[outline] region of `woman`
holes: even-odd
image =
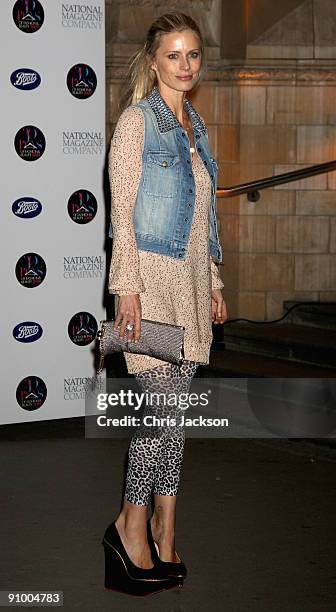
[[[144,318],[185,326],[184,359],[180,367],[145,355],[125,353],[127,367],[145,391],[186,392],[199,364],[208,364],[212,338],[212,323],[221,324],[227,319],[226,305],[221,292],[223,286],[215,261],[221,261],[222,255],[217,232],[215,195],[217,175],[217,165],[210,152],[207,129],[202,119],[185,95],[199,83],[204,62],[204,44],[200,30],[194,20],[185,14],[174,12],[159,17],[150,27],[143,47],[132,62],[129,76],[130,86],[124,97],[124,108],[114,131],[109,157],[109,171],[112,201],[111,213],[113,244],[109,281],[109,292],[115,295],[116,316],[115,327],[123,338],[126,331],[130,340],[138,341],[141,333],[140,319]],[[175,520],[177,495],[184,448],[184,432],[167,428],[151,435],[136,432],[131,441],[123,507],[117,519],[107,529],[103,540],[106,556],[106,586],[129,593],[144,594],[182,584],[187,570],[175,549]],[[152,517],[147,522],[147,509],[153,492],[155,505]],[[165,414],[164,405],[157,407],[156,414]]]

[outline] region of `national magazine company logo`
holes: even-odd
[[[71,377],[64,379],[64,400],[68,401],[85,400],[88,394],[92,393],[92,389],[97,390],[103,391],[105,387],[105,381],[98,378],[92,377]]]
[[[104,267],[104,259],[102,255],[79,255],[77,256],[65,256],[63,259],[63,277],[66,279],[78,279],[101,278],[103,277]]]
[[[67,28],[91,30],[101,30],[103,22],[103,10],[101,6],[81,3],[82,4],[70,3],[62,3],[62,26]]]
[[[101,131],[90,130],[84,131],[63,131],[62,136],[62,143],[63,153],[66,155],[102,155],[104,139]]]

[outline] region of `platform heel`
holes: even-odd
[[[135,565],[128,556],[119,536],[116,526],[113,522],[107,529],[102,541],[105,557],[105,579],[104,581],[105,589],[118,591],[127,594],[137,596],[144,596],[156,593],[176,587],[178,584],[176,579],[169,578],[163,571],[155,566],[150,569],[144,569]]]

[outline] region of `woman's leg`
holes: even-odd
[[[142,389],[153,395],[153,405],[146,405],[143,416],[159,419],[162,424],[156,427],[140,427],[133,436],[129,450],[129,458],[123,509],[116,522],[120,536],[133,562],[142,567],[152,567],[146,535],[146,514],[153,487],[156,501],[156,510],[152,519],[153,537],[158,543],[162,560],[179,561],[174,544],[176,499],[183,456],[185,435],[183,428],[168,425],[169,420],[180,417],[181,409],[177,406],[167,404],[167,397],[178,397],[179,394],[188,392],[191,380],[198,366],[193,362],[184,361],[180,367],[169,363],[135,375]]]
[[[177,426],[168,427],[164,433],[164,437],[154,484],[154,494],[161,496],[177,496],[185,443],[185,429],[177,424]],[[170,379],[170,383],[166,385],[167,392],[174,393],[181,396],[181,406],[172,407],[168,408],[167,412],[171,418],[175,418],[177,423],[179,422],[181,415],[185,413],[187,398],[191,382],[197,370],[198,364],[184,359],[178,371],[178,380],[175,376]]]
[[[151,495],[163,443],[164,435],[161,428],[146,428],[140,427],[133,436],[130,445],[128,455],[128,466],[124,501],[122,510],[116,521],[116,526],[124,546],[132,561],[138,566],[150,569],[153,565],[147,539],[147,507],[150,502]],[[162,393],[163,382],[174,379],[175,387],[178,388],[179,378],[179,367],[168,363],[135,375],[142,389],[154,393]],[[161,405],[146,406],[143,415],[158,417],[164,408],[161,397]]]
[[[147,506],[150,502],[152,490],[161,466],[160,459],[163,454],[171,433],[172,428],[168,426],[169,421],[176,416],[176,407],[167,404],[168,395],[181,393],[182,385],[179,366],[170,363],[166,363],[157,367],[134,375],[143,392],[147,393],[151,401],[147,402],[141,418],[146,419],[147,425],[141,425],[132,437],[128,455],[128,468],[126,480],[125,499],[134,504]],[[184,451],[178,438],[175,443],[177,447],[174,459],[174,464],[179,471],[180,454]],[[173,494],[178,484],[178,471],[175,471],[167,494]],[[180,435],[177,427],[172,430],[177,432],[176,437]]]
[[[175,531],[177,495],[185,443],[185,435],[184,428],[179,428],[179,430],[170,436],[168,431],[162,448],[158,470],[154,485],[154,500],[155,506],[153,516],[151,520],[151,527],[154,540],[158,543],[161,561],[179,562],[180,560],[175,550]],[[179,390],[183,395],[183,401],[185,400],[185,396],[189,391],[190,385],[199,364],[195,362],[184,360],[179,369]]]

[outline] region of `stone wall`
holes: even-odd
[[[288,13],[302,10],[307,17],[307,8],[319,9],[318,18],[311,19],[312,38],[318,46],[317,57],[302,59],[302,47],[296,60],[293,55],[293,35],[277,21],[272,27],[268,17],[266,35],[258,34],[258,41],[251,40],[251,33],[246,32],[245,57],[237,60],[217,57],[224,40],[212,26],[215,14],[225,30],[225,4],[210,0],[199,4],[193,12],[207,32],[208,73],[205,80],[192,101],[207,123],[213,152],[219,164],[219,187],[226,187],[303,167],[336,159],[336,60],[336,38],[332,49],[330,23],[321,17],[327,12],[329,0],[305,0],[301,3],[295,0],[295,6],[288,1],[288,12],[279,19],[299,28],[299,19],[288,22]],[[336,222],[335,218],[336,176],[334,172],[262,191],[258,203],[249,203],[245,196],[230,199],[218,198],[218,213],[224,257],[220,270],[224,283],[230,318],[238,316],[261,320],[278,318],[283,313],[283,300],[336,300]],[[126,68],[127,40],[118,46],[118,56],[108,55],[108,97],[110,122],[107,130],[112,134],[119,89]],[[254,9],[263,8],[264,0],[251,0]],[[248,22],[241,9],[241,17],[244,21],[236,31],[242,31]],[[286,32],[282,47],[279,31]],[[321,59],[321,48],[327,53],[327,59]],[[275,38],[272,47],[272,31]],[[150,22],[155,13],[153,9]]]

